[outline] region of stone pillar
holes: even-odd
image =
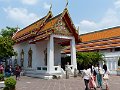
[[[119,57],[116,57],[115,62],[115,70],[117,70],[118,66],[118,61]]]
[[[108,69],[109,69],[109,60],[106,60],[106,64]]]
[[[74,70],[76,68],[77,70],[77,66],[76,55],[76,51],[75,42],[75,38],[73,38],[70,43],[71,47],[71,65],[73,65]]]
[[[113,61],[111,61],[111,70],[113,70]]]
[[[118,67],[117,63],[118,64],[116,60],[115,65],[115,69],[116,71]]]
[[[53,36],[50,36],[50,38],[47,45],[47,71],[50,75],[52,73],[54,66],[53,68],[54,64],[54,40]]]

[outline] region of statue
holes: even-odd
[[[24,59],[24,52],[22,48],[21,57],[21,67],[23,67]]]
[[[47,66],[47,47],[44,51],[44,65]]]
[[[28,67],[32,67],[32,52],[31,47],[28,53]]]

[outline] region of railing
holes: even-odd
[[[36,69],[34,68],[24,68],[25,71],[36,71]]]
[[[39,66],[41,67],[33,68],[24,68],[24,71],[30,73],[34,72],[35,74],[35,72],[38,73],[46,73],[48,68],[46,67],[48,66]],[[57,73],[61,74],[61,67],[59,66],[53,66],[52,73]],[[72,68],[74,67],[70,65],[71,70]]]
[[[43,73],[47,72],[47,66],[41,66],[36,68],[38,69],[36,71],[39,73]]]
[[[52,72],[57,73],[61,73],[61,67],[59,66],[54,66],[54,71]]]
[[[74,70],[73,65],[68,65],[68,66],[71,70],[73,74]]]
[[[36,69],[34,68],[24,68],[23,71],[25,73],[29,73],[30,74],[36,72]]]

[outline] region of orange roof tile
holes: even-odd
[[[94,32],[81,35],[80,36],[81,40],[82,38],[82,43],[77,44],[76,47],[77,51],[89,51],[98,50],[112,48],[116,47],[120,47],[120,38],[116,38],[119,37],[120,37],[120,27],[113,27],[115,28],[111,28],[104,30]],[[68,51],[71,49],[69,48],[67,52],[68,54]]]
[[[46,34],[46,33],[50,31],[52,31],[48,34],[54,33],[54,29],[55,25],[59,18],[61,19],[65,19],[66,21],[65,20],[66,24],[68,22],[70,23],[65,25],[70,26],[70,27],[69,29],[73,31],[74,32],[72,32],[75,37],[76,42],[78,39],[79,41],[78,37],[78,33],[77,35],[76,31],[73,26],[75,25],[71,24],[72,21],[71,20],[69,16],[70,15],[66,15],[69,13],[65,10],[63,10],[65,11],[60,14],[54,17],[52,17],[51,13],[48,13],[48,15],[39,20],[28,26],[20,31],[17,32],[13,37],[14,40],[18,41],[17,43],[28,40],[34,41],[34,40],[38,41],[36,40],[42,39],[42,37],[50,36]]]
[[[120,43],[116,44],[110,44],[111,47],[116,47],[120,46]]]
[[[52,28],[58,19],[59,18],[55,18],[47,22],[43,28],[41,28],[43,29],[39,31],[42,31]]]
[[[86,42],[94,40],[104,39],[114,37],[120,36],[120,27],[113,27],[115,28],[110,28],[103,30],[94,32],[81,35],[80,34],[80,38],[82,39],[82,42]]]
[[[17,32],[15,36],[14,35],[13,39],[23,36],[25,34],[29,33],[34,30],[35,30],[36,27],[36,29],[39,28],[45,18],[44,16],[43,18],[28,26]]]

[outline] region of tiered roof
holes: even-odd
[[[102,30],[89,33],[80,35],[80,37],[82,40],[82,42],[86,42],[96,40],[104,39],[108,39],[112,37],[116,37],[120,36],[120,27],[112,27],[114,28],[110,28]]]
[[[98,31],[93,32],[80,35],[81,43],[77,44],[76,47],[77,51],[85,52],[90,51],[94,51],[98,50],[109,49],[113,48],[120,47],[120,27],[112,27],[114,28],[109,28],[104,30]],[[69,53],[70,51],[69,46],[65,51],[65,53]]]
[[[30,37],[34,37],[32,36],[37,33],[43,26],[47,19],[51,18],[52,17],[52,13],[50,10],[49,13],[44,17],[35,22],[28,26],[17,32],[13,35],[13,40],[15,40],[17,42],[21,42],[32,38]]]
[[[67,35],[71,35],[75,36],[75,39],[78,43],[79,39],[79,36],[73,24],[68,12],[67,8],[65,8],[63,12],[60,14],[54,17],[53,16],[51,11],[49,11],[49,13],[44,17],[30,25],[17,32],[13,35],[13,40],[14,40],[18,43],[23,42],[27,40],[29,40],[30,43],[34,43],[41,40],[48,38],[50,38],[48,37],[52,34],[60,34]],[[59,33],[56,31],[58,31],[57,26],[57,22],[58,24],[60,20],[61,24],[65,23],[64,27],[61,28],[65,28],[63,29],[68,30],[68,32],[67,30],[68,34],[66,34],[62,31],[59,31]],[[61,33],[62,32],[64,33]]]

